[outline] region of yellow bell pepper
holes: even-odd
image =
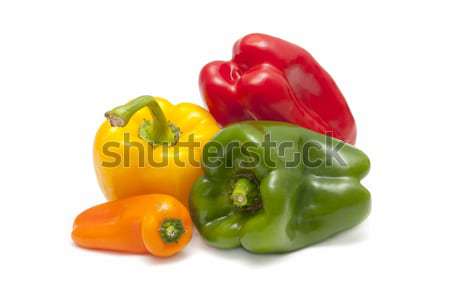
[[[116,200],[138,195],[155,193],[168,194],[180,200],[187,207],[189,195],[193,183],[202,173],[200,162],[203,147],[219,129],[215,120],[206,110],[194,104],[184,103],[173,105],[168,101],[162,98],[147,96],[141,96],[104,114],[108,120],[103,123],[96,134],[94,149],[94,162],[97,178],[103,192],[108,200]]]

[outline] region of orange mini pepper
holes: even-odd
[[[173,195],[187,207],[190,190],[194,181],[203,173],[200,164],[203,147],[219,129],[215,120],[206,110],[194,104],[188,103],[182,103],[175,105],[164,99],[150,96],[141,96],[104,114],[108,120],[103,123],[96,134],[94,149],[94,164],[99,184],[107,199],[116,200],[138,195],[158,193]]]
[[[135,253],[150,253],[156,256],[164,257],[173,255],[182,250],[190,240],[192,235],[192,222],[187,209],[177,200],[172,196],[160,194],[144,195],[104,203],[85,210],[75,219],[72,234],[72,239],[79,247]]]

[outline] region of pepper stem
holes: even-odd
[[[161,224],[159,232],[162,239],[165,243],[174,243],[178,242],[179,238],[184,234],[185,230],[181,220],[177,219],[165,219]]]
[[[241,208],[251,206],[257,202],[258,198],[258,190],[256,184],[247,178],[240,178],[235,182],[231,197],[234,206]]]
[[[149,109],[153,117],[153,121],[144,120],[141,124],[139,130],[139,137],[146,141],[155,145],[164,144],[173,145],[177,143],[180,130],[168,122],[161,108],[154,97],[150,96],[141,96],[123,105],[117,107],[105,113],[105,116],[109,121],[112,127],[125,127],[134,114],[145,106]]]

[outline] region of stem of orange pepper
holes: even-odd
[[[123,105],[117,107],[105,113],[105,116],[113,127],[125,127],[133,115],[143,107],[147,107],[150,111],[153,117],[153,121],[145,120],[141,123],[139,130],[139,137],[148,142],[154,145],[166,144],[173,145],[177,143],[179,136],[179,129],[168,121],[159,105],[154,97],[150,96],[141,96]]]
[[[184,234],[185,230],[181,220],[177,219],[167,219],[162,222],[162,223],[160,227],[160,235],[162,239],[165,243],[174,243],[178,242],[179,238]]]

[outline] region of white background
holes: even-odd
[[[374,299],[387,298],[449,299],[449,233],[450,229],[449,162],[450,11],[444,1],[243,1],[148,1],[11,1],[0,1],[0,117],[1,123],[0,299],[164,299],[168,298],[251,299],[265,298],[328,299]],[[164,260],[146,256],[113,254],[83,250],[73,246],[70,236],[73,219],[81,211],[104,200],[96,182],[92,164],[93,138],[106,110],[142,94],[161,95],[175,102],[188,101],[202,104],[196,82],[200,68],[210,60],[230,58],[233,41],[250,32],[262,32],[278,36],[303,46],[332,74],[346,97],[358,124],[357,146],[369,154],[373,168],[364,183],[373,194],[373,209],[369,219],[361,226],[318,245],[287,255],[253,255],[240,250],[222,251],[207,247],[197,234],[183,253],[173,258]]]

